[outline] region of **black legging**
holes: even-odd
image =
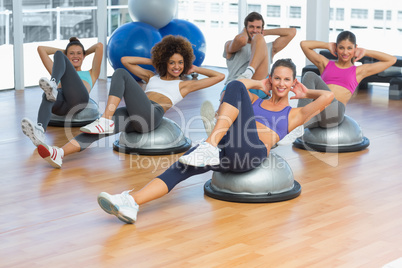
[[[129,72],[124,69],[117,69],[112,76],[109,95],[117,97],[121,99],[124,98],[126,106],[118,108],[115,112],[112,119],[114,120],[115,126],[114,134],[124,131],[128,133],[133,132],[145,133],[153,130],[159,126],[162,120],[164,113],[163,107],[157,103],[149,100],[143,89],[141,87],[130,74]],[[85,149],[94,142],[109,135],[100,134],[102,135],[82,133],[75,137],[75,139],[80,145],[81,151]]]
[[[267,156],[267,151],[266,147],[259,138],[256,126],[256,122],[254,116],[254,112],[248,92],[244,84],[238,81],[232,81],[227,86],[225,94],[222,101],[231,105],[240,111],[237,118],[230,127],[223,139],[219,142],[218,147],[221,149],[220,154],[220,164],[216,166],[197,167],[185,165],[177,161],[158,177],[165,183],[170,191],[180,182],[192,176],[204,173],[211,170],[222,172],[245,172],[258,167]],[[187,154],[194,150],[196,146],[186,153]]]
[[[320,113],[312,118],[306,123],[304,125],[305,128],[317,128],[315,127],[327,128],[334,127],[340,124],[344,119],[345,109],[345,105],[334,98],[330,105],[329,105]],[[324,90],[331,91],[322,78],[313,72],[306,72],[302,78],[302,84],[306,86],[309,89],[319,89]],[[312,99],[298,99],[298,107],[303,107],[312,102]]]
[[[61,51],[57,51],[54,55],[54,61],[52,70],[51,79],[55,78],[56,84],[61,82],[62,88],[58,89],[58,94],[55,102],[48,101],[44,92],[42,96],[42,101],[39,109],[37,122],[41,124],[45,130],[49,124],[52,113],[62,116],[66,115],[71,111],[77,113],[83,110],[87,106],[89,99],[89,94],[87,89],[70,61]]]

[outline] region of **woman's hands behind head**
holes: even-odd
[[[296,95],[289,98],[291,99],[299,99],[306,98],[306,94],[308,90],[303,84],[296,79],[295,78],[295,83],[291,90],[291,91]]]
[[[262,86],[261,90],[266,94],[269,96],[271,96],[271,93],[270,92],[272,88],[272,86],[271,82],[269,78],[267,78],[262,80],[261,81]]]
[[[358,47],[357,47],[355,51],[354,57],[354,61],[357,61],[361,59],[365,56],[366,52],[366,49]]]

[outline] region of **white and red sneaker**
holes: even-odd
[[[37,124],[33,123],[30,119],[26,118],[22,118],[21,124],[22,130],[25,135],[30,138],[30,139],[36,147],[37,146],[45,142],[45,132],[41,124]]]
[[[39,81],[39,86],[41,87],[45,94],[48,101],[55,102],[57,98],[58,93],[57,89],[57,85],[55,79],[53,78],[50,80],[49,80],[43,76]]]
[[[61,168],[62,162],[64,155],[64,150],[55,146],[50,146],[43,143],[37,147],[39,155],[55,168]]]
[[[92,134],[113,134],[115,125],[113,120],[110,120],[102,117],[87,125],[80,128],[80,131],[85,133]]]

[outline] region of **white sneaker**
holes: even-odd
[[[30,119],[26,118],[22,118],[21,125],[22,131],[26,136],[30,138],[30,139],[36,147],[41,144],[45,142],[45,133],[44,129],[41,124],[37,124],[33,123]]]
[[[102,192],[99,194],[97,199],[100,206],[104,211],[117,217],[122,221],[126,223],[135,223],[137,218],[137,214],[139,209],[139,205],[135,202],[133,197],[128,193],[132,191],[125,191],[120,194],[111,195],[105,192]]]
[[[216,116],[215,118],[216,113],[212,104],[210,101],[204,101],[202,105],[200,110],[201,118],[203,122],[205,130],[208,136],[210,136],[213,129],[214,129],[216,122]]]
[[[236,79],[236,80],[247,79],[251,79],[252,76],[248,76],[244,74],[240,74]]]
[[[113,120],[110,120],[102,117],[87,125],[80,128],[80,131],[85,133],[92,134],[113,134],[115,125]]]
[[[38,146],[38,151],[39,155],[55,168],[61,168],[64,155],[64,150],[55,146],[50,146],[46,144],[43,143]]]
[[[293,143],[297,138],[302,136],[304,133],[304,126],[302,125],[297,127],[288,134],[281,140],[277,143],[280,146],[289,145],[293,144]]]
[[[56,101],[58,93],[57,89],[57,85],[55,79],[53,78],[50,80],[44,77],[42,77],[39,81],[39,85],[45,93],[47,100],[51,101],[52,102]]]
[[[207,165],[219,165],[220,161],[219,157],[219,153],[220,149],[206,142],[203,142],[199,144],[199,145],[195,150],[190,153],[186,155],[184,155],[179,158],[179,162],[183,163],[184,164],[199,167],[203,167]]]

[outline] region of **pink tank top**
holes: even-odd
[[[348,68],[344,69],[337,67],[334,61],[329,61],[321,75],[321,77],[326,84],[333,84],[341,86],[347,89],[353,94],[355,90],[358,85],[358,83],[356,79],[356,66],[352,66]]]

